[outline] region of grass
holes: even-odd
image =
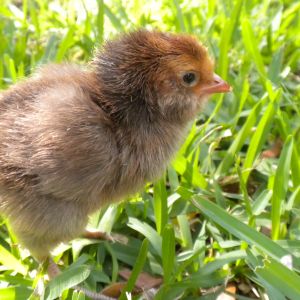
[[[139,274],[143,271],[162,280],[155,288],[155,299],[216,299],[221,292],[233,293],[237,299],[300,299],[300,122],[300,4],[297,0],[207,1],[120,1],[47,1],[43,0],[3,1],[0,7],[0,88],[4,89],[30,73],[42,63],[68,61],[83,63],[90,58],[96,46],[117,33],[143,27],[175,32],[187,32],[195,35],[206,44],[216,61],[216,71],[233,86],[233,93],[212,98],[191,129],[183,146],[161,180],[153,184],[149,183],[141,193],[122,203],[108,207],[91,217],[89,226],[118,234],[127,241],[111,243],[100,241],[77,240],[56,250],[55,257],[64,271],[60,277],[49,283],[43,279],[43,274],[27,251],[15,246],[16,240],[6,221],[2,220],[0,230],[0,299],[38,299],[32,291],[44,281],[44,299],[53,299],[60,295],[62,299],[89,299],[81,293],[75,292],[69,287],[79,283],[91,290],[98,291],[108,286],[116,292],[121,289],[119,272],[127,268],[132,270],[120,299],[125,299],[136,283]],[[132,298],[143,299],[151,292],[144,291]]]

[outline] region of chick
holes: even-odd
[[[41,68],[34,76],[15,85],[0,95],[0,212],[10,219],[11,225],[21,244],[30,250],[31,254],[38,260],[44,260],[52,249],[61,242],[66,242],[80,236],[84,231],[89,215],[104,205],[119,201],[125,197],[140,190],[146,182],[159,178],[181,143],[191,120],[196,117],[203,104],[210,94],[230,91],[230,86],[213,72],[213,64],[205,48],[190,36],[140,30],[128,34],[124,34],[112,41],[107,42],[98,52],[89,66],[85,69],[68,64],[50,65]]]

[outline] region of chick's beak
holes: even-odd
[[[201,93],[205,94],[222,93],[226,93],[231,91],[231,87],[229,84],[216,74],[214,74],[213,79],[213,83],[212,83],[201,88]]]

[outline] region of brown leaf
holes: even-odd
[[[111,284],[105,288],[100,292],[104,295],[110,297],[117,298],[121,295],[122,289],[126,286],[126,282],[119,282]]]
[[[283,143],[281,139],[279,138],[277,138],[273,146],[269,149],[262,152],[261,157],[264,158],[275,158],[279,157],[281,152]]]
[[[226,288],[227,289],[225,289],[228,293],[233,294],[233,295],[228,295],[230,294],[224,293],[224,292],[220,294],[217,298],[217,300],[235,300],[234,294],[236,294],[236,289],[237,291],[236,285],[233,283],[229,283]]]
[[[229,282],[225,290],[230,293],[233,294],[235,294],[237,289],[235,283],[231,282],[230,284]]]
[[[271,229],[267,227],[263,226],[262,225],[260,232],[269,237],[271,236]]]
[[[140,273],[137,279],[135,286],[140,289],[145,290],[146,290],[159,286],[162,282],[162,278],[158,277],[154,277],[147,273],[143,272],[141,273]],[[119,275],[123,278],[127,280],[128,280],[131,275],[132,272],[128,269],[124,269],[120,271],[119,270]]]
[[[236,176],[224,176],[226,177],[222,177],[218,182],[224,192],[235,194],[238,194],[239,192],[239,178]]]

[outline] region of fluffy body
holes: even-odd
[[[123,36],[106,44],[96,55],[90,66],[86,69],[66,64],[45,66],[32,77],[20,82],[1,94],[0,99],[0,211],[9,218],[13,229],[21,243],[38,259],[45,259],[51,249],[61,242],[65,242],[77,237],[84,231],[89,215],[104,205],[121,199],[140,190],[145,183],[159,177],[181,143],[189,121],[195,117],[205,98],[198,93],[202,84],[206,84],[212,80],[213,66],[204,48],[193,38],[183,35],[170,35],[157,32],[140,31]],[[180,82],[180,71],[197,69],[203,78],[194,88],[185,88]]]

